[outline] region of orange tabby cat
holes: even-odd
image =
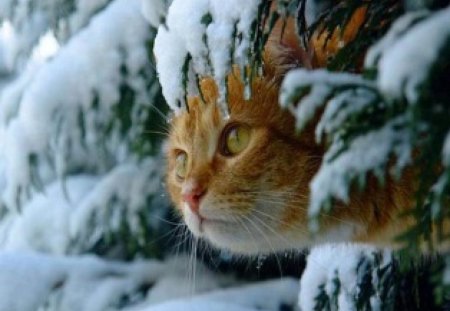
[[[238,78],[239,74],[229,74],[229,106],[232,118],[225,120],[221,117],[217,104],[218,92],[213,80],[207,78],[200,82],[206,103],[195,97],[189,99],[189,113],[185,112],[172,120],[167,156],[168,161],[167,182],[169,193],[189,228],[195,236],[205,239],[217,247],[244,254],[267,253],[282,250],[300,248],[323,242],[338,241],[360,241],[384,246],[391,245],[393,238],[408,226],[408,219],[396,217],[406,208],[411,207],[412,188],[406,177],[396,184],[389,180],[383,189],[369,177],[369,184],[364,193],[354,193],[350,204],[346,207],[338,203],[330,215],[324,215],[320,233],[313,237],[308,233],[307,214],[310,181],[319,168],[325,147],[315,143],[312,126],[299,135],[295,134],[295,121],[293,115],[279,108],[278,101],[280,81],[287,70],[301,66],[312,68],[324,65],[326,55],[313,47],[309,52],[300,50],[291,20],[281,43],[279,37],[279,29],[275,30],[266,48],[264,74],[252,84],[252,98],[247,102],[243,96],[243,83]],[[359,11],[351,21],[354,25],[344,29],[344,37],[348,42],[354,35],[354,28],[360,26],[364,11]],[[336,53],[335,34],[331,41],[329,51]],[[320,36],[312,40],[321,41]]]

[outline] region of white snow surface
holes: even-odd
[[[227,116],[227,105],[225,101],[226,89],[226,76],[229,72],[232,64],[237,64],[241,69],[248,64],[247,55],[250,45],[250,26],[256,15],[260,0],[250,0],[246,1],[234,0],[227,1],[215,0],[174,0],[169,8],[166,25],[159,26],[158,33],[155,42],[154,50],[157,61],[157,69],[164,96],[169,105],[176,113],[185,108],[185,94],[183,85],[185,78],[183,67],[188,56],[193,58],[188,69],[192,78],[194,72],[201,76],[213,76],[219,88],[220,97],[218,101],[223,113]],[[238,40],[233,38],[233,33],[236,29],[236,33],[242,37]],[[195,79],[190,79],[187,84],[196,85]],[[207,15],[212,19],[206,23]],[[231,51],[233,44],[235,48],[234,53]],[[159,10],[158,6],[155,10]]]
[[[1,252],[0,257],[0,311],[33,311],[38,310],[46,303],[57,310],[78,311],[96,311],[108,309],[118,303],[121,297],[134,291],[143,284],[152,284],[164,275],[165,269],[164,264],[156,261],[142,262],[137,262],[130,264],[126,264],[114,262],[107,262],[91,256],[75,257],[56,257],[35,253],[9,253]],[[20,289],[20,298],[16,293]]]
[[[284,278],[249,284],[244,284],[224,289],[220,287],[237,283],[230,278],[209,271],[202,267],[197,270],[197,275],[191,280],[185,279],[190,267],[185,263],[189,260],[183,256],[163,261],[151,260],[126,263],[103,260],[94,256],[63,257],[30,252],[0,252],[0,311],[34,311],[45,305],[45,310],[86,311],[114,310],[131,311],[196,310],[201,311],[206,310],[249,311],[253,310],[278,311],[282,305],[292,306],[296,304],[299,287],[298,279]],[[123,308],[119,305],[124,297],[131,299],[131,306]],[[137,289],[144,287],[148,288],[148,293],[137,294]],[[192,291],[192,285],[188,282],[195,282],[195,292]],[[21,295],[19,300],[16,294],[20,288]],[[167,287],[167,282],[171,282],[171,288]]]
[[[386,40],[390,44],[383,45],[383,41],[376,49],[382,49],[383,51],[378,64],[378,76],[377,83],[380,90],[387,98],[398,99],[404,98],[411,104],[415,104],[420,96],[420,88],[425,84],[437,58],[442,56],[444,46],[448,41],[450,37],[450,8],[446,8],[432,15],[428,18],[416,24],[402,36],[396,40]],[[403,17],[395,26],[401,26],[405,23],[409,23],[419,16],[415,15]],[[393,37],[401,27],[394,27],[392,33]]]
[[[299,287],[298,280],[290,278],[280,278],[282,279],[265,281],[248,285],[238,286],[226,289],[221,289],[203,294],[182,299],[179,299],[159,304],[153,307],[146,307],[142,308],[138,307],[123,311],[182,311],[186,310],[199,311],[251,311],[262,310],[267,311],[272,310],[274,311],[279,310],[281,305],[292,306],[296,304]]]

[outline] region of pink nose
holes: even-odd
[[[197,214],[199,213],[199,208],[200,202],[206,191],[204,188],[200,187],[196,187],[182,194],[183,199],[194,213]]]

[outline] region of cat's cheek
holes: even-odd
[[[202,236],[201,227],[201,222],[198,216],[193,213],[187,204],[188,203],[184,203],[182,207],[182,211],[184,220],[190,231],[197,237],[198,237]]]

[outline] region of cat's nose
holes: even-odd
[[[194,213],[197,214],[199,213],[199,208],[200,202],[203,196],[205,195],[206,191],[203,187],[197,186],[185,191],[183,191],[182,195],[183,199]]]

